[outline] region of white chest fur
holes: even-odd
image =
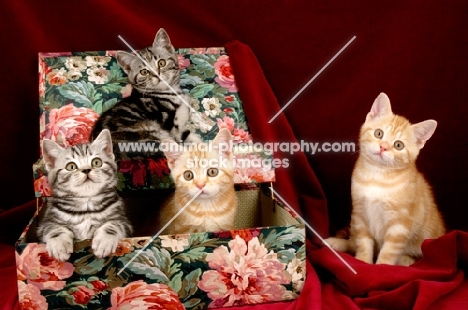
[[[353,208],[358,208],[358,212],[364,217],[365,223],[369,231],[380,247],[383,243],[384,239],[389,227],[389,223],[395,222],[400,216],[408,215],[407,210],[401,209],[397,210],[394,208],[396,204],[396,197],[400,196],[402,192],[408,184],[401,181],[385,175],[376,170],[369,169],[364,172],[356,171],[353,173],[352,186]]]
[[[76,214],[70,219],[73,229],[75,239],[89,239],[93,238],[96,229],[104,222],[106,215],[101,212],[92,212],[101,207],[101,202],[91,198],[86,198],[79,202],[79,208],[82,212]]]

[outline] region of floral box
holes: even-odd
[[[86,142],[94,124],[100,114],[113,106],[122,98],[130,95],[132,88],[128,81],[125,73],[116,61],[115,51],[99,51],[101,52],[39,53],[39,85],[40,141],[45,138],[52,139],[65,146]],[[195,121],[199,118],[191,118],[189,125],[191,130],[207,141],[215,137],[220,128],[228,128],[233,135],[235,144],[252,143],[242,105],[229,62],[229,57],[224,48],[201,48],[199,49],[178,49],[181,87],[191,98],[191,106],[202,115],[204,122]],[[128,193],[174,187],[166,161],[161,152],[141,159],[123,159],[118,162],[118,191]],[[274,168],[267,165],[260,166],[253,164],[248,167],[239,165],[235,171],[235,183],[258,183],[275,181]],[[48,183],[43,163],[40,159],[33,167],[34,173],[36,197],[49,196],[51,192]],[[246,158],[253,161],[271,160],[271,156],[268,152],[235,153],[236,161],[244,162]]]
[[[125,309],[138,304],[142,310],[158,304],[156,309],[200,309],[236,306],[295,299],[301,290],[305,280],[305,229],[303,223],[283,206],[256,186],[252,189],[237,191],[239,206],[235,230],[219,232],[210,232],[182,235],[150,237],[159,229],[146,220],[156,215],[141,207],[131,216],[134,227],[139,227],[140,237],[122,239],[116,252],[108,258],[98,259],[93,255],[89,240],[75,240],[74,251],[68,262],[59,262],[48,256],[45,245],[37,240],[35,233],[38,219],[42,216],[42,209],[36,213],[16,244],[16,259],[20,304],[37,309]],[[123,267],[133,259],[133,263]]]

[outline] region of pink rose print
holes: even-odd
[[[44,176],[42,176],[34,181],[34,189],[36,194],[40,194],[41,197],[48,197],[52,196],[52,190],[48,181],[47,177],[43,175]]]
[[[229,96],[225,96],[225,98],[226,102],[231,103],[235,101],[235,97],[232,95],[227,95]]]
[[[16,254],[18,280],[27,280],[29,284],[33,284],[40,289],[56,290],[62,290],[65,284],[64,280],[70,277],[74,271],[74,266],[68,262],[61,262],[49,256],[45,244],[41,244],[31,243],[26,246],[21,255]]]
[[[94,110],[82,107],[74,107],[73,104],[69,104],[58,109],[51,109],[49,116],[49,123],[44,127],[44,131],[41,132],[41,140],[45,138],[53,140],[65,147],[72,145],[83,143],[87,143],[92,129],[99,116]]]
[[[108,310],[152,309],[159,310],[184,310],[185,308],[178,298],[178,295],[169,287],[163,284],[147,284],[141,280],[129,283],[126,287],[117,287],[112,290],[111,299],[111,303],[112,307]]]
[[[190,66],[190,60],[186,58],[182,55],[178,54],[177,56],[178,60],[178,65],[180,70],[183,70]]]
[[[251,141],[252,140],[251,136],[248,131],[246,131],[243,129],[234,127],[235,124],[234,119],[228,116],[224,116],[223,120],[222,118],[217,118],[217,124],[219,129],[226,128],[230,131],[233,136],[233,142],[235,143],[239,143],[243,142],[247,143]]]
[[[85,286],[79,285],[81,286],[78,286],[76,291],[73,292],[72,295],[74,299],[77,304],[85,305],[88,304],[91,299],[95,294],[95,293],[92,289],[88,288]]]
[[[221,55],[218,59],[214,65],[215,72],[217,76],[215,80],[219,85],[226,88],[231,92],[237,92],[238,90],[235,81],[231,66],[229,61],[229,57],[226,55]]]
[[[242,129],[236,128],[235,128],[233,132],[233,135],[234,143],[246,142],[245,143],[252,141],[250,134],[246,131]]]
[[[132,252],[133,251],[133,247],[131,243],[129,241],[125,240],[120,240],[117,247],[115,253],[112,255],[120,257]]]
[[[250,183],[253,181],[259,183],[271,182],[275,181],[275,173],[273,167],[268,165],[262,161],[262,159],[259,155],[255,154],[247,154],[243,156],[236,156],[235,160],[234,183]]]
[[[48,309],[48,305],[45,297],[40,294],[40,290],[35,286],[30,284],[27,284],[22,281],[17,280],[18,285],[19,301],[20,309],[37,310]]]
[[[95,280],[90,282],[93,287],[94,291],[97,292],[103,291],[109,288],[109,285],[100,280]]]
[[[128,97],[130,96],[132,91],[132,87],[131,84],[127,84],[126,86],[122,87],[120,91],[122,95],[123,98]]]
[[[227,116],[225,116],[224,119],[217,118],[217,124],[219,129],[226,128],[231,132],[234,130],[234,119],[231,118]]]
[[[42,97],[44,96],[46,87],[45,86],[45,76],[53,70],[49,68],[44,61],[40,61],[39,64],[39,96]]]
[[[285,264],[281,263],[277,258],[277,254],[272,251],[268,252],[264,245],[259,242],[258,237],[253,238],[247,242],[236,234],[236,238],[229,242],[229,248],[222,246],[216,249],[211,253],[207,254],[206,259],[211,269],[205,272],[198,284],[199,288],[207,293],[213,301],[209,306],[211,308],[231,306],[239,306],[249,304],[254,304],[293,298],[294,294],[286,289],[282,284],[288,284],[292,281],[284,275]]]

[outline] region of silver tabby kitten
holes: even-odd
[[[201,142],[198,137],[190,132],[187,125],[190,115],[189,98],[180,87],[180,74],[177,55],[165,30],[161,28],[156,35],[153,45],[143,49],[137,53],[152,67],[150,69],[137,55],[122,51],[116,53],[117,61],[126,73],[133,88],[130,96],[121,100],[113,107],[102,114],[94,126],[92,137],[96,136],[102,129],[106,128],[110,130],[114,142],[125,141],[152,140],[160,141],[164,139],[171,139],[176,141]]]
[[[73,251],[73,239],[92,239],[92,248],[96,256],[102,258],[115,252],[119,239],[129,237],[133,231],[125,213],[125,206],[115,189],[117,182],[117,168],[114,158],[111,136],[108,130],[103,130],[92,143],[77,145],[67,148],[62,147],[52,140],[44,139],[42,143],[43,157],[48,173],[48,179],[53,191],[52,197],[48,199],[45,213],[38,229],[38,236],[46,245],[49,255],[61,261],[67,260]]]

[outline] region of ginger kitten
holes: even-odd
[[[351,218],[350,239],[328,238],[329,244],[338,251],[355,251],[356,258],[370,264],[374,263],[374,250],[376,250],[376,264],[410,265],[422,256],[421,245],[424,239],[437,238],[445,233],[444,223],[436,205],[431,188],[423,176],[417,169],[415,164],[416,158],[428,139],[433,135],[437,125],[436,121],[430,120],[412,125],[406,118],[393,114],[389,98],[382,92],[376,99],[360,131],[360,153],[352,174],[351,192],[353,208]]]
[[[237,203],[234,186],[234,171],[232,159],[232,136],[226,128],[220,130],[218,134],[212,142],[210,151],[208,144],[200,144],[188,150],[171,140],[162,140],[166,147],[164,152],[175,183],[175,194],[163,207],[160,216],[161,226],[165,224],[180,210],[201,190],[201,194],[193,200],[190,204],[172,223],[165,231],[166,234],[183,234],[195,232],[229,230],[234,228],[234,219],[237,208]]]

